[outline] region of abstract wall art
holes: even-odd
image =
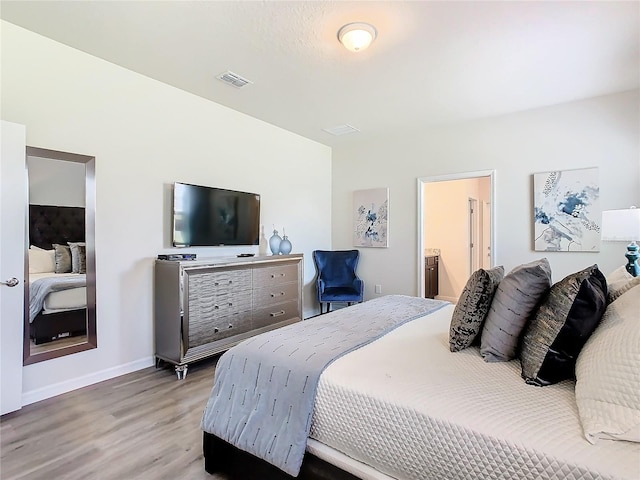
[[[598,168],[586,168],[573,170],[555,171],[534,174],[534,239],[535,251],[594,252],[599,252],[601,236],[601,209],[599,195]]]
[[[388,220],[389,188],[373,188],[375,189],[360,190],[354,191],[353,196],[354,220],[354,236],[353,241],[355,247],[388,247]]]

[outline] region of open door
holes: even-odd
[[[486,269],[490,269],[492,265],[491,238],[491,203],[483,201],[481,211],[482,215],[481,228],[481,247],[480,251],[482,268]]]
[[[20,409],[22,405],[23,337],[24,311],[23,307],[25,286],[25,209],[27,190],[25,165],[26,139],[26,130],[24,126],[2,121],[1,126],[0,189],[0,369],[0,415]]]

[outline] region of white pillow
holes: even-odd
[[[624,265],[615,270],[606,277],[608,289],[608,302],[611,303],[628,290],[639,284],[640,286],[640,276],[634,278],[626,269]]]
[[[54,250],[45,250],[35,246],[31,246],[28,252],[29,262],[29,273],[52,273],[55,271]]]
[[[624,440],[640,443],[640,286],[636,286],[623,294],[608,306],[600,324],[587,342],[577,359],[576,368],[576,400],[585,437],[589,442],[594,443],[599,439]]]

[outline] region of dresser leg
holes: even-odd
[[[177,375],[178,380],[183,380],[186,378],[188,367],[188,365],[176,365],[175,367],[175,371]]]

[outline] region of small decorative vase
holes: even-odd
[[[288,239],[287,235],[285,234],[280,244],[279,249],[280,254],[281,254],[285,255],[290,253],[292,249],[292,245],[290,241]]]
[[[270,238],[269,241],[269,247],[272,253],[272,255],[278,255],[280,252],[280,245],[282,241],[282,238],[278,235],[278,231],[274,229],[273,234]]]
[[[261,230],[259,242],[259,256],[263,256],[267,255],[267,244],[268,242],[265,235],[264,229],[264,225],[261,225]]]

